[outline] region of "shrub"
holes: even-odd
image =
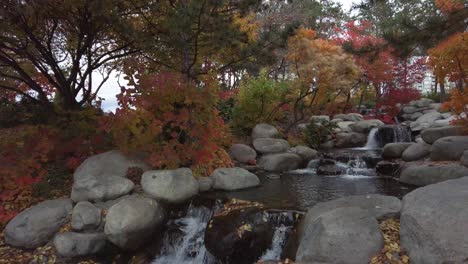
[[[233,115],[232,126],[234,131],[242,133],[245,132],[249,132],[257,123],[271,123],[281,118],[283,113],[282,107],[284,103],[284,97],[287,91],[287,84],[284,82],[277,82],[269,78],[264,71],[257,77],[246,77],[241,83],[239,91],[237,95],[235,105],[233,111]]]
[[[328,122],[323,122],[319,123],[312,123],[308,124],[306,128],[303,132],[303,139],[306,144],[312,148],[319,148],[321,144],[325,143],[334,132],[333,130],[337,127],[335,124]]]
[[[118,96],[120,108],[110,116],[103,119],[102,128],[110,132],[116,145],[125,152],[144,154],[148,163],[158,169],[172,169],[180,167],[191,167],[210,166],[214,160],[225,160],[219,156],[223,147],[227,147],[230,143],[230,136],[216,108],[218,101],[218,84],[216,78],[208,77],[197,84],[193,81],[187,81],[183,75],[177,73],[167,72],[154,75],[139,76],[139,82],[135,84],[133,88],[122,88],[122,93]],[[223,162],[218,166],[230,166]],[[211,171],[207,169],[207,174]]]

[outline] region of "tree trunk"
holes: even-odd
[[[444,80],[441,80],[440,85],[440,101],[442,104],[445,100],[446,95],[445,92],[445,87]]]

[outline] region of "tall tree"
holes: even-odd
[[[0,91],[7,91],[16,93],[50,110],[53,108],[47,90],[49,85],[53,87],[55,96],[60,107],[65,110],[75,110],[94,99],[102,85],[116,66],[114,62],[136,51],[130,49],[128,41],[116,41],[117,37],[114,30],[119,25],[119,18],[124,15],[117,12],[115,1],[107,0],[27,0],[23,1],[11,0],[5,0],[0,3],[0,74]],[[103,80],[100,84],[93,86],[92,76],[99,69],[103,74]],[[29,91],[22,89],[25,85]],[[44,78],[48,84],[44,86]]]

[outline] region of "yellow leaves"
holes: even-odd
[[[398,219],[388,219],[380,222],[380,227],[385,241],[384,247],[379,254],[371,259],[371,264],[405,264],[409,263],[409,258],[404,251],[400,246],[400,223]]]
[[[233,20],[233,24],[239,28],[241,32],[245,33],[247,36],[249,41],[253,41],[257,39],[258,37],[258,32],[260,28],[260,26],[257,20],[256,21],[255,13],[249,13],[249,14],[245,16],[240,16],[238,13],[234,15]]]
[[[243,238],[241,237],[243,236],[245,232],[251,232],[252,230],[252,226],[249,224],[245,224],[237,228],[237,234],[239,238]]]

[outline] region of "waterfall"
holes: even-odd
[[[376,136],[377,132],[378,132],[379,128],[372,128],[370,132],[369,133],[366,145],[365,145],[364,149],[376,149],[380,147],[379,141],[378,140]]]
[[[167,232],[164,237],[163,244],[160,254],[151,264],[171,264],[175,263],[182,264],[188,264],[195,263],[206,264],[215,263],[214,257],[207,251],[204,245],[204,235],[207,223],[211,217],[213,210],[203,206],[197,207],[190,205],[188,209],[185,217],[174,220],[170,223],[177,227],[178,232]]]
[[[282,225],[276,228],[274,233],[271,247],[267,250],[260,260],[264,261],[273,260],[280,260],[282,251],[285,245],[288,233],[292,227],[290,226],[286,226]]]

